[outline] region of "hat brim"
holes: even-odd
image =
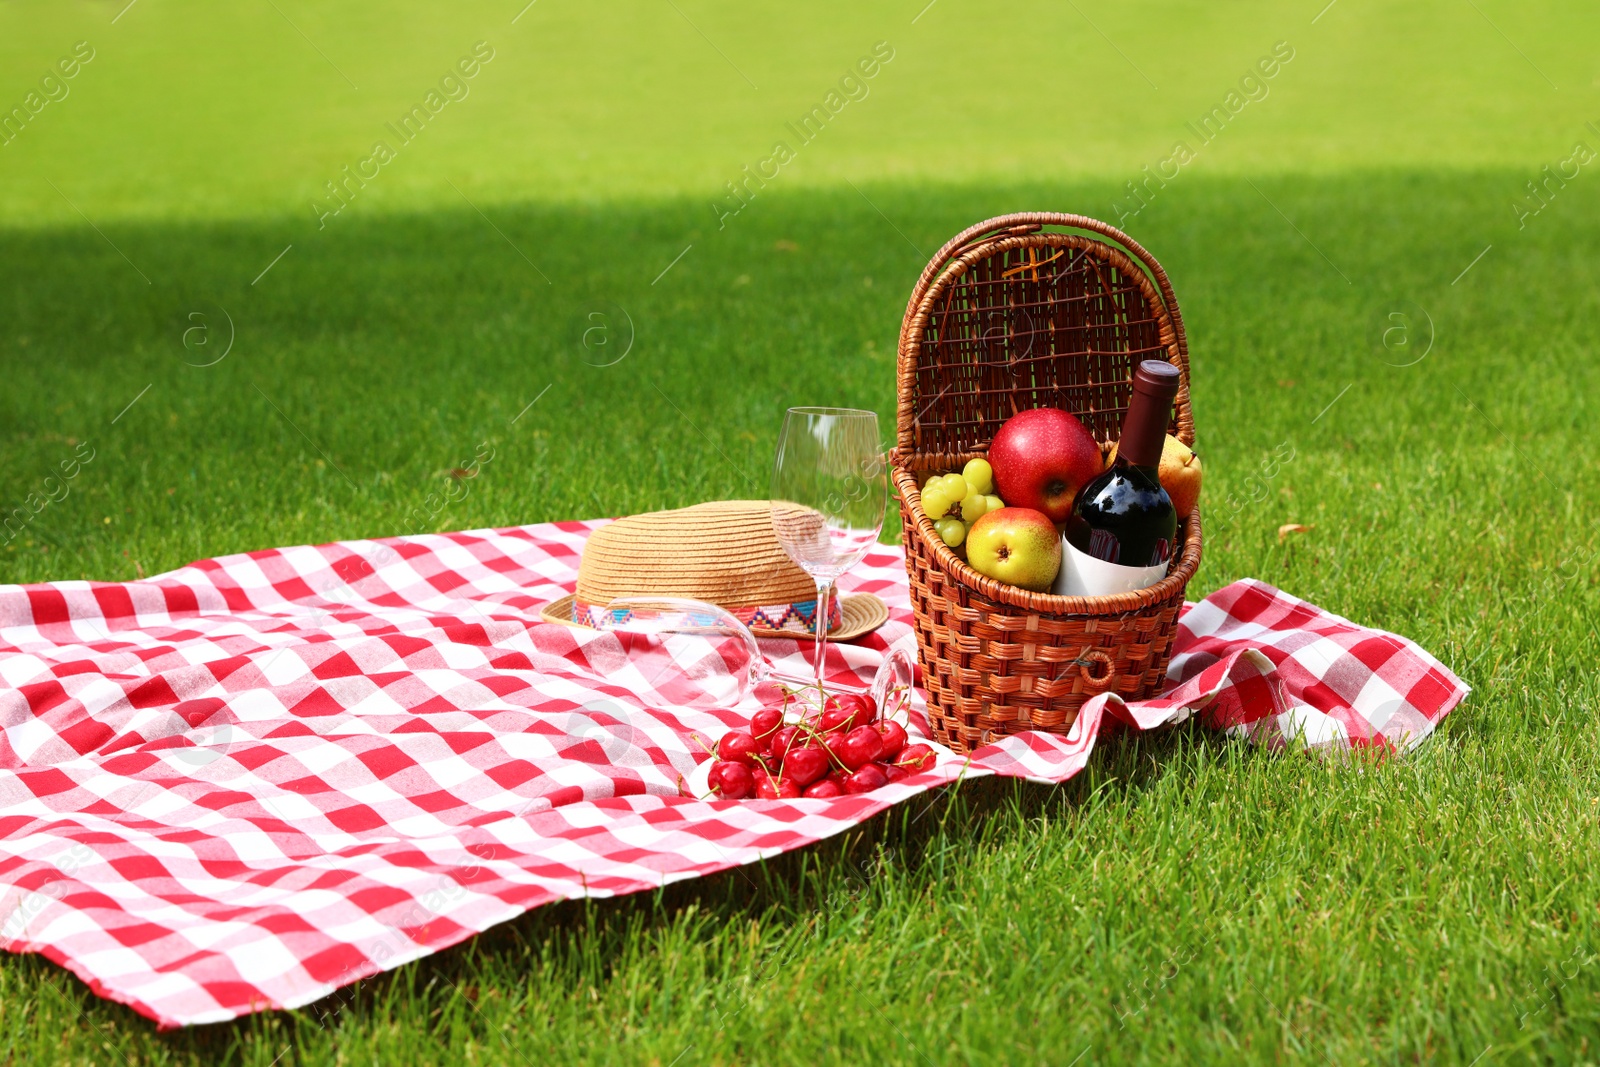
[[[840,598],[841,625],[827,633],[830,641],[847,641],[874,631],[888,620],[887,604],[875,595],[870,593],[846,594]],[[574,595],[569,594],[545,606],[540,612],[541,618],[546,621],[581,629],[590,629],[573,619]],[[790,630],[776,630],[755,625],[750,631],[758,637],[790,638],[803,641],[816,639],[812,633]]]

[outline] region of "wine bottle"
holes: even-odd
[[[1177,514],[1159,479],[1159,467],[1172,405],[1181,384],[1177,367],[1159,360],[1144,360],[1135,371],[1132,393],[1113,465],[1082,486],[1064,530],[1062,564],[1052,592],[1086,598],[1134,591],[1159,582],[1165,575],[1176,541]]]

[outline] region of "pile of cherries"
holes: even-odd
[[[926,744],[909,744],[906,729],[890,718],[879,718],[873,699],[863,694],[840,694],[827,697],[819,716],[788,724],[780,710],[764,709],[755,714],[748,730],[736,730],[724,735],[716,747],[707,783],[713,796],[727,799],[830,798],[869,791],[934,765],[935,752]]]

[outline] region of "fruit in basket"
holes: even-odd
[[[993,472],[989,463],[981,458],[974,458],[965,465],[963,471],[927,475],[920,493],[920,502],[923,510],[934,523],[936,533],[947,546],[954,549],[962,545],[973,522],[990,512],[1005,506],[1001,498],[993,493]]]
[[[1199,456],[1170,433],[1165,439],[1158,469],[1159,481],[1171,500],[1177,515],[1182,518],[1190,514],[1200,497],[1203,477],[1202,465]],[[1109,468],[1116,458],[1117,448],[1114,444],[1105,461],[1105,467]]]
[[[1020,412],[1004,422],[987,451],[998,495],[1011,507],[1031,509],[1042,513],[1057,525],[1068,519],[1077,493],[1083,484],[1102,471],[1101,451],[1093,436],[1075,416],[1057,408],[1039,408]]]
[[[991,464],[983,458],[975,458],[966,462],[961,475],[976,495],[987,495],[994,492],[993,472]]]
[[[932,518],[957,515],[959,504],[974,492],[971,486],[960,473],[949,472],[931,476],[921,490],[920,497],[925,512]]]
[[[935,521],[935,530],[947,546],[954,548],[962,544],[967,534],[967,527],[960,519],[952,518],[942,518]]]
[[[1048,591],[1055,580],[1061,561],[1061,538],[1048,514],[1029,508],[1010,506],[988,513],[974,523],[967,539],[967,555],[969,564],[980,573],[1003,582],[1039,592]]]
[[[924,512],[931,518],[935,520],[946,517],[954,517],[960,514],[960,504],[969,495],[970,489],[965,480],[958,474],[939,475],[931,480],[921,492],[921,502]]]
[[[1159,479],[1173,503],[1175,510],[1180,518],[1188,516],[1196,505],[1200,496],[1202,480],[1202,467],[1200,459],[1194,452],[1175,437],[1170,435],[1166,438],[1159,467]]]

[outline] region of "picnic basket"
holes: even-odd
[[[1085,599],[1032,592],[984,577],[944,544],[920,506],[919,476],[954,470],[983,454],[1005,420],[1018,411],[1053,405],[1078,415],[1107,453],[1118,438],[1139,360],[1166,359],[1183,374],[1170,431],[1188,445],[1194,442],[1186,338],[1176,298],[1164,270],[1140,244],[1107,223],[1071,214],[1025,213],[992,218],[957,235],[932,258],[913,289],[901,329],[897,365],[897,437],[891,472],[900,497],[907,570],[932,732],[937,740],[962,753],[1021,730],[1069,733],[1083,703],[1099,693],[1114,692],[1129,700],[1147,698],[1162,689],[1185,589],[1201,558],[1199,507],[1180,519],[1179,549],[1164,580],[1137,592]]]

